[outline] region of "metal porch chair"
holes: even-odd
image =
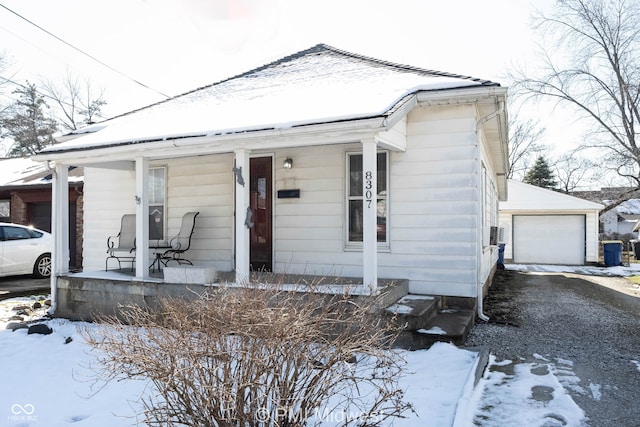
[[[120,232],[115,236],[108,237],[107,244],[108,248],[107,251],[108,255],[105,262],[105,271],[107,271],[110,258],[111,259],[116,259],[121,270],[123,262],[130,263],[132,271],[135,262],[136,242],[136,223],[135,214],[126,214],[122,216]]]
[[[200,212],[187,212],[182,218],[182,223],[178,234],[169,241],[170,249],[167,250],[159,254],[159,261],[165,266],[171,261],[175,261],[180,265],[186,264],[193,265],[191,261],[183,257],[184,253],[189,250],[193,233],[195,228],[195,220],[199,213]]]

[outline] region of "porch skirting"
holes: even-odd
[[[73,320],[93,321],[102,316],[117,315],[121,307],[134,305],[155,307],[160,298],[167,297],[194,298],[204,293],[209,287],[202,284],[184,284],[148,281],[122,280],[66,276],[62,276],[57,278],[57,305],[54,316]]]
[[[95,321],[104,316],[117,316],[123,307],[135,305],[140,306],[157,307],[160,299],[168,297],[194,299],[217,286],[229,286],[230,290],[241,286],[234,283],[234,273],[217,272],[218,283],[197,284],[195,279],[206,279],[216,272],[209,269],[185,269],[178,267],[175,272],[178,280],[174,282],[167,277],[167,269],[163,269],[165,278],[153,278],[143,281],[122,274],[117,276],[113,273],[99,273],[97,277],[91,277],[91,273],[62,276],[57,277],[56,309],[53,316],[72,320]],[[341,294],[347,291],[356,303],[360,298],[367,299],[372,298],[361,284],[363,280],[356,278],[326,278],[314,282],[311,277],[302,276],[255,273],[253,280],[263,284],[271,283],[277,286],[293,286],[292,290],[300,291],[306,283],[311,291],[330,294],[335,293]],[[408,293],[408,281],[404,279],[380,279],[378,285],[379,298],[376,302],[377,309],[381,309],[393,303]]]

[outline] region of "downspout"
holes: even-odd
[[[47,312],[51,316],[55,313],[57,306],[57,277],[54,270],[56,265],[54,258],[56,255],[54,250],[52,250],[51,259],[50,291],[51,295],[50,297],[51,305]],[[51,200],[52,204],[51,210],[52,214],[52,225],[56,224],[57,218],[56,209],[57,209],[55,196],[58,183],[57,174],[55,168],[52,168],[48,159],[45,163],[46,169],[52,173],[52,196]],[[57,232],[54,236],[54,243],[57,237],[58,239]],[[54,249],[56,245],[54,244]]]
[[[487,322],[491,319],[483,312],[483,284],[481,279],[482,263],[483,241],[482,243],[484,223],[481,223],[477,235],[479,238],[479,243],[477,247],[476,289],[477,307],[477,315],[480,320]],[[478,163],[478,173],[481,174],[482,170],[481,150],[482,146],[480,136],[480,131],[483,124],[496,117],[504,113],[505,105],[505,101],[500,101],[498,109],[487,115],[479,120],[476,126],[476,132],[478,148],[478,155],[477,159]],[[482,178],[479,174],[478,185],[479,189],[478,196],[478,218],[482,218],[484,208],[481,195],[483,190],[481,187],[482,183]]]

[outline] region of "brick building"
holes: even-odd
[[[28,225],[50,232],[51,228],[51,214],[52,210],[51,199],[52,172],[45,163],[35,162],[28,158],[1,158],[0,163],[0,221]],[[83,168],[69,168],[69,231],[70,253],[70,267],[74,269],[82,269],[83,201]]]

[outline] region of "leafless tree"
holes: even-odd
[[[41,83],[41,87],[47,96],[54,101],[61,113],[60,121],[66,130],[70,131],[75,130],[84,125],[94,123],[97,118],[101,117],[101,109],[106,103],[104,96],[104,90],[95,90],[89,80],[82,80],[68,71],[62,83],[57,83],[51,80],[46,80]]]
[[[553,164],[553,166],[558,184],[557,189],[567,194],[577,190],[581,187],[589,186],[589,184],[597,182],[602,178],[603,172],[598,162],[589,157],[582,155],[580,149],[576,149],[562,155]]]
[[[509,115],[509,169],[507,175],[508,179],[521,178],[530,167],[532,163],[546,148],[540,141],[546,129],[532,119],[522,119],[517,112]]]
[[[640,63],[638,59],[640,52],[640,0],[557,0],[555,8],[551,14],[538,14],[536,28],[549,40],[541,48],[542,69],[534,77],[523,71],[515,71],[511,77],[516,82],[513,86],[519,93],[555,101],[559,104],[574,107],[580,116],[590,123],[589,131],[585,138],[585,146],[597,148],[601,157],[618,175],[631,181],[634,189],[622,195],[620,199],[605,209],[611,209],[623,201],[640,193],[640,149],[637,138],[640,120]]]
[[[0,51],[0,94],[3,94],[5,87],[10,83],[11,79],[4,74],[7,72],[8,65],[8,61],[6,55]],[[4,103],[0,102],[0,120],[3,116],[9,109],[11,103]]]

